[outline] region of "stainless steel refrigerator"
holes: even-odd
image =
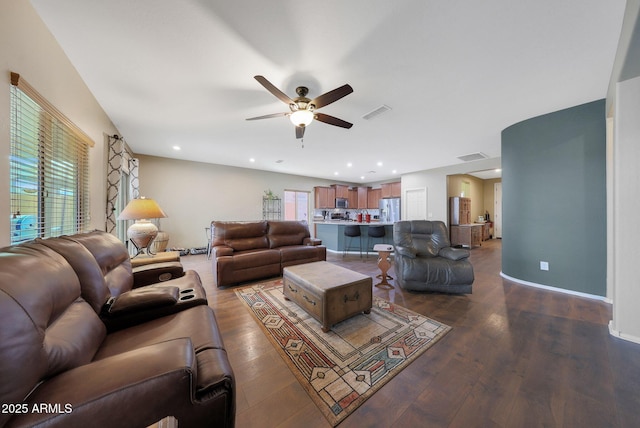
[[[386,198],[380,200],[379,204],[380,216],[380,221],[385,222],[394,223],[401,220],[400,214],[400,198]]]

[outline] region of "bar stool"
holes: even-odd
[[[385,226],[368,226],[367,247],[366,245],[367,259],[370,248],[372,251],[373,247],[370,243],[373,238],[375,246],[375,239],[382,239],[382,243],[384,243],[385,233]]]
[[[362,238],[360,229],[360,225],[347,225],[344,229],[345,243],[343,253],[343,257],[345,256],[347,251],[350,249],[350,245],[352,240],[357,237],[359,241],[359,249],[361,259],[362,257]]]

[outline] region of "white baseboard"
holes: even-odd
[[[502,277],[510,281],[520,284],[550,291],[553,291],[596,300],[602,301],[606,303],[612,304],[611,299],[601,296],[561,288],[540,284],[527,281],[516,278],[510,276],[505,274],[501,270],[500,274]]]
[[[640,344],[640,337],[625,334],[613,328],[613,321],[609,321],[609,331],[611,335],[617,337],[621,339],[635,343]]]

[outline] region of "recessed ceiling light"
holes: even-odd
[[[181,150],[181,147],[176,145],[175,144],[172,148],[174,149],[172,150],[179,151]]]
[[[363,180],[365,179],[365,176],[361,176],[360,179]]]
[[[334,175],[337,176],[340,174],[336,171],[335,173],[334,171]]]
[[[350,162],[348,162],[347,165],[347,167],[352,167],[352,163]]]
[[[255,163],[255,159],[254,158],[250,158],[249,161],[253,163],[254,161]]]
[[[380,160],[378,163],[377,161],[377,166],[382,166],[383,164]]]
[[[396,174],[397,172],[398,171],[394,169],[393,171],[392,169],[392,174]]]

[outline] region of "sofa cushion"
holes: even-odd
[[[63,237],[58,238],[38,239],[35,241],[50,248],[62,255],[73,268],[80,281],[82,297],[89,303],[96,313],[100,312],[103,306],[110,296],[110,291],[105,282],[103,271],[92,254],[85,246],[74,240]]]
[[[242,251],[260,249],[264,249],[268,248],[268,242],[266,236],[262,236],[258,237],[242,238],[235,239],[231,239],[225,240],[225,244],[230,247],[235,251]]]
[[[301,245],[305,237],[304,233],[296,233],[289,235],[269,235],[269,244],[270,248],[275,248],[298,245]]]
[[[47,376],[52,376],[59,373],[91,362],[97,350],[104,339],[106,328],[90,306],[81,299],[78,299],[59,317],[47,328],[44,339],[44,349],[48,356],[48,365]]]
[[[183,311],[136,325],[108,334],[93,360],[98,360],[160,342],[184,337],[188,334],[196,353],[204,349],[215,348],[224,348],[223,344],[212,309],[204,305],[199,305]]]
[[[212,222],[212,226],[214,233],[212,246],[225,245],[231,247],[235,251],[243,251],[253,249],[268,248],[268,243],[266,235],[267,231],[267,221],[261,221],[259,222]]]
[[[104,280],[110,291],[111,296],[114,297],[132,289],[133,285],[132,267],[129,254],[125,245],[116,237],[112,234],[100,231],[91,232],[73,235],[65,238],[71,239],[85,246],[92,254],[103,272]]]
[[[307,260],[321,261],[326,259],[326,247],[316,246],[294,245],[280,248],[281,257],[281,261],[284,266],[290,265],[292,261]]]
[[[91,359],[99,343],[103,340],[106,330],[91,307],[80,298],[80,285],[74,270],[63,257],[48,247],[33,243],[0,249],[0,345],[0,403],[20,403],[40,381],[64,369],[82,364]],[[0,414],[0,426],[4,425],[9,415]]]
[[[268,221],[268,230],[269,248],[275,248],[296,245],[302,245],[305,239],[310,236],[307,224],[306,222],[292,221]]]

